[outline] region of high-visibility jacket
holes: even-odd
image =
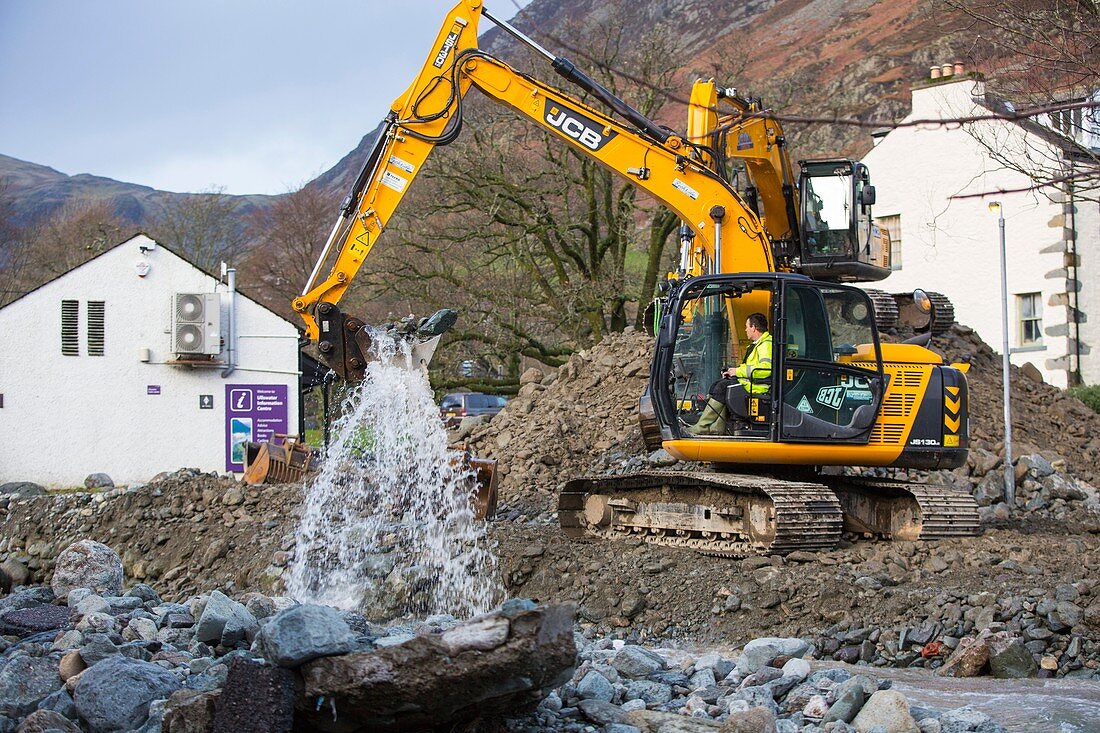
[[[769,392],[772,373],[772,335],[766,331],[755,343],[746,356],[742,364],[736,368],[735,373],[740,383],[747,392],[753,394],[763,394]]]

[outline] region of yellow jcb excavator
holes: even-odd
[[[731,556],[833,547],[844,529],[889,538],[914,539],[973,534],[979,527],[972,497],[943,487],[828,474],[828,466],[957,467],[965,461],[968,443],[966,365],[948,365],[922,345],[880,343],[872,297],[843,281],[880,279],[889,273],[889,244],[870,219],[874,193],[866,167],[852,160],[806,161],[795,186],[777,122],[734,94],[722,93],[734,111],[721,116],[714,82],[697,83],[690,107],[688,134],[681,136],[655,124],[562,57],[557,57],[485,9],[480,0],[462,0],[449,12],[421,71],[387,116],[302,295],[293,303],[332,369],[348,380],[361,377],[369,343],[360,320],[343,315],[336,305],[434,148],[460,135],[465,94],[474,87],[658,199],[682,220],[680,270],[670,275],[654,313],[656,341],[648,387],[640,402],[644,436],[680,459],[714,464],[712,472],[662,471],[574,479],[559,497],[559,521],[567,535],[605,538],[638,537],[647,541]],[[748,419],[724,421],[720,432],[697,436],[689,432],[704,411],[704,397],[723,369],[741,362],[749,344],[736,335],[752,314],[764,315],[772,336],[772,369],[725,408]],[[612,110],[616,119],[516,70],[477,47],[477,27],[483,16],[546,58],[557,73]],[[729,171],[729,160],[742,160],[751,192],[741,196]],[[334,251],[334,264],[324,281],[317,276]]]

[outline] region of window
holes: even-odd
[[[1017,294],[1017,306],[1019,326],[1018,334],[1020,346],[1038,345],[1042,344],[1042,324],[1041,293],[1036,293]]]
[[[902,267],[902,244],[900,214],[886,216],[876,217],[876,222],[880,228],[888,230],[890,241],[890,266],[892,270],[900,270]]]
[[[88,301],[87,306],[87,352],[89,356],[104,356],[104,325],[105,301]]]
[[[78,332],[79,326],[78,320],[79,316],[79,302],[75,300],[63,300],[61,304],[61,353],[66,356],[79,356],[79,336]]]

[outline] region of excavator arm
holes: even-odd
[[[462,0],[450,12],[422,69],[406,92],[395,101],[374,142],[366,162],[343,206],[320,258],[302,295],[294,300],[293,307],[306,321],[308,337],[318,343],[323,355],[340,375],[351,380],[361,376],[367,342],[360,321],[342,315],[336,307],[434,148],[458,137],[463,121],[463,99],[471,87],[511,109],[646,192],[676,213],[693,233],[686,257],[693,273],[766,272],[775,270],[771,247],[759,218],[728,183],[713,171],[695,145],[648,120],[563,58],[551,55],[510,26],[492,17],[478,0]],[[607,104],[624,122],[618,121],[548,85],[523,74],[477,47],[478,22],[483,15],[544,55],[559,74]],[[319,281],[320,270],[334,252],[336,257],[328,276]]]

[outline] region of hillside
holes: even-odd
[[[930,64],[953,59],[970,46],[959,32],[963,22],[956,16],[921,0],[839,2],[835,0],[731,3],[678,0],[642,0],[630,3],[589,0],[533,0],[513,22],[551,50],[588,67],[585,50],[593,41],[592,32],[613,23],[624,39],[641,38],[652,32],[667,36],[676,49],[684,96],[693,77],[716,74],[722,83],[735,85],[744,92],[761,95],[780,112],[799,115],[898,118],[906,111],[909,85],[923,76]],[[119,217],[140,227],[157,208],[183,195],[87,174],[67,175],[47,167],[0,155],[0,179],[7,179],[15,205],[14,223],[24,226],[73,199],[89,197],[111,200]],[[791,130],[797,156],[808,157],[837,153],[862,154],[871,146],[867,129],[820,125],[810,130]],[[369,130],[355,149],[311,183],[339,200],[356,175],[375,130]],[[532,59],[518,52],[514,43],[485,21],[483,44],[524,70],[548,76],[549,70],[533,68]],[[271,196],[234,196],[240,216],[270,203]],[[682,113],[675,100],[662,115],[663,121],[678,129],[683,126]]]

